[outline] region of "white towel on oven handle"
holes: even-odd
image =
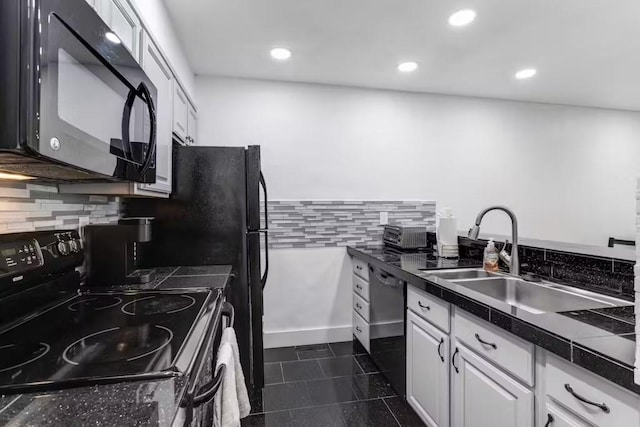
[[[227,327],[223,332],[221,340],[221,343],[229,343],[232,349],[235,363],[234,367],[235,371],[235,376],[237,396],[240,418],[243,418],[249,415],[251,408],[247,388],[245,383],[245,379],[240,360],[239,350],[235,330],[231,327]]]
[[[223,378],[221,387],[215,397],[214,426],[219,427],[240,427],[240,419],[246,417],[250,412],[251,408],[241,364],[240,365],[239,352],[235,332],[232,327],[228,327],[223,332],[220,345],[218,351],[216,365],[216,373],[222,364],[226,365],[225,374]]]
[[[216,372],[219,370],[221,365],[226,365],[226,367],[221,386],[217,392],[214,399],[215,404],[214,417],[214,426],[219,427],[240,427],[240,419],[239,410],[236,387],[235,363],[234,359],[233,350],[229,343],[221,343],[217,353]]]

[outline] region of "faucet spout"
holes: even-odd
[[[491,206],[481,211],[476,218],[475,224],[469,231],[468,235],[470,239],[477,240],[479,235],[481,221],[487,213],[494,210],[499,210],[505,212],[510,217],[512,225],[512,247],[509,265],[510,274],[514,276],[519,276],[520,273],[520,269],[518,253],[518,227],[516,215],[511,209],[505,206]]]

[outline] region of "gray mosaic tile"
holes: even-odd
[[[384,226],[379,225],[380,212],[388,212],[389,224],[424,224],[431,230],[435,230],[436,218],[436,205],[434,201],[359,201],[337,200],[270,200],[268,205],[269,217],[269,243],[271,248],[292,248],[341,246],[358,245],[363,246],[380,244]]]

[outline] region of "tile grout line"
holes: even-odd
[[[402,425],[397,418],[395,414],[386,401],[386,399],[385,398],[381,398],[384,404],[392,415],[398,426],[402,427]]]
[[[248,416],[268,414],[274,413],[289,411],[289,412],[298,410],[318,408],[331,406],[336,405],[348,404],[355,403],[366,402],[370,402],[379,400],[383,400],[387,398],[398,397],[398,396],[390,395],[392,396],[384,396],[375,398],[363,399],[352,400],[341,402],[328,403],[324,404],[307,406],[285,409],[279,409],[271,411],[265,411],[253,413]]]

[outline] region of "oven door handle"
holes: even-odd
[[[217,369],[213,380],[201,387],[197,392],[193,400],[193,408],[196,408],[209,401],[213,398],[218,391],[222,384],[226,370],[227,368],[225,364],[221,364]]]
[[[211,381],[201,387],[194,393],[193,404],[194,409],[210,400],[218,391],[221,385],[227,368],[225,364],[221,364],[216,370],[214,377]],[[228,302],[224,302],[221,314],[229,318],[228,327],[233,327],[235,319],[235,311],[233,305]]]

